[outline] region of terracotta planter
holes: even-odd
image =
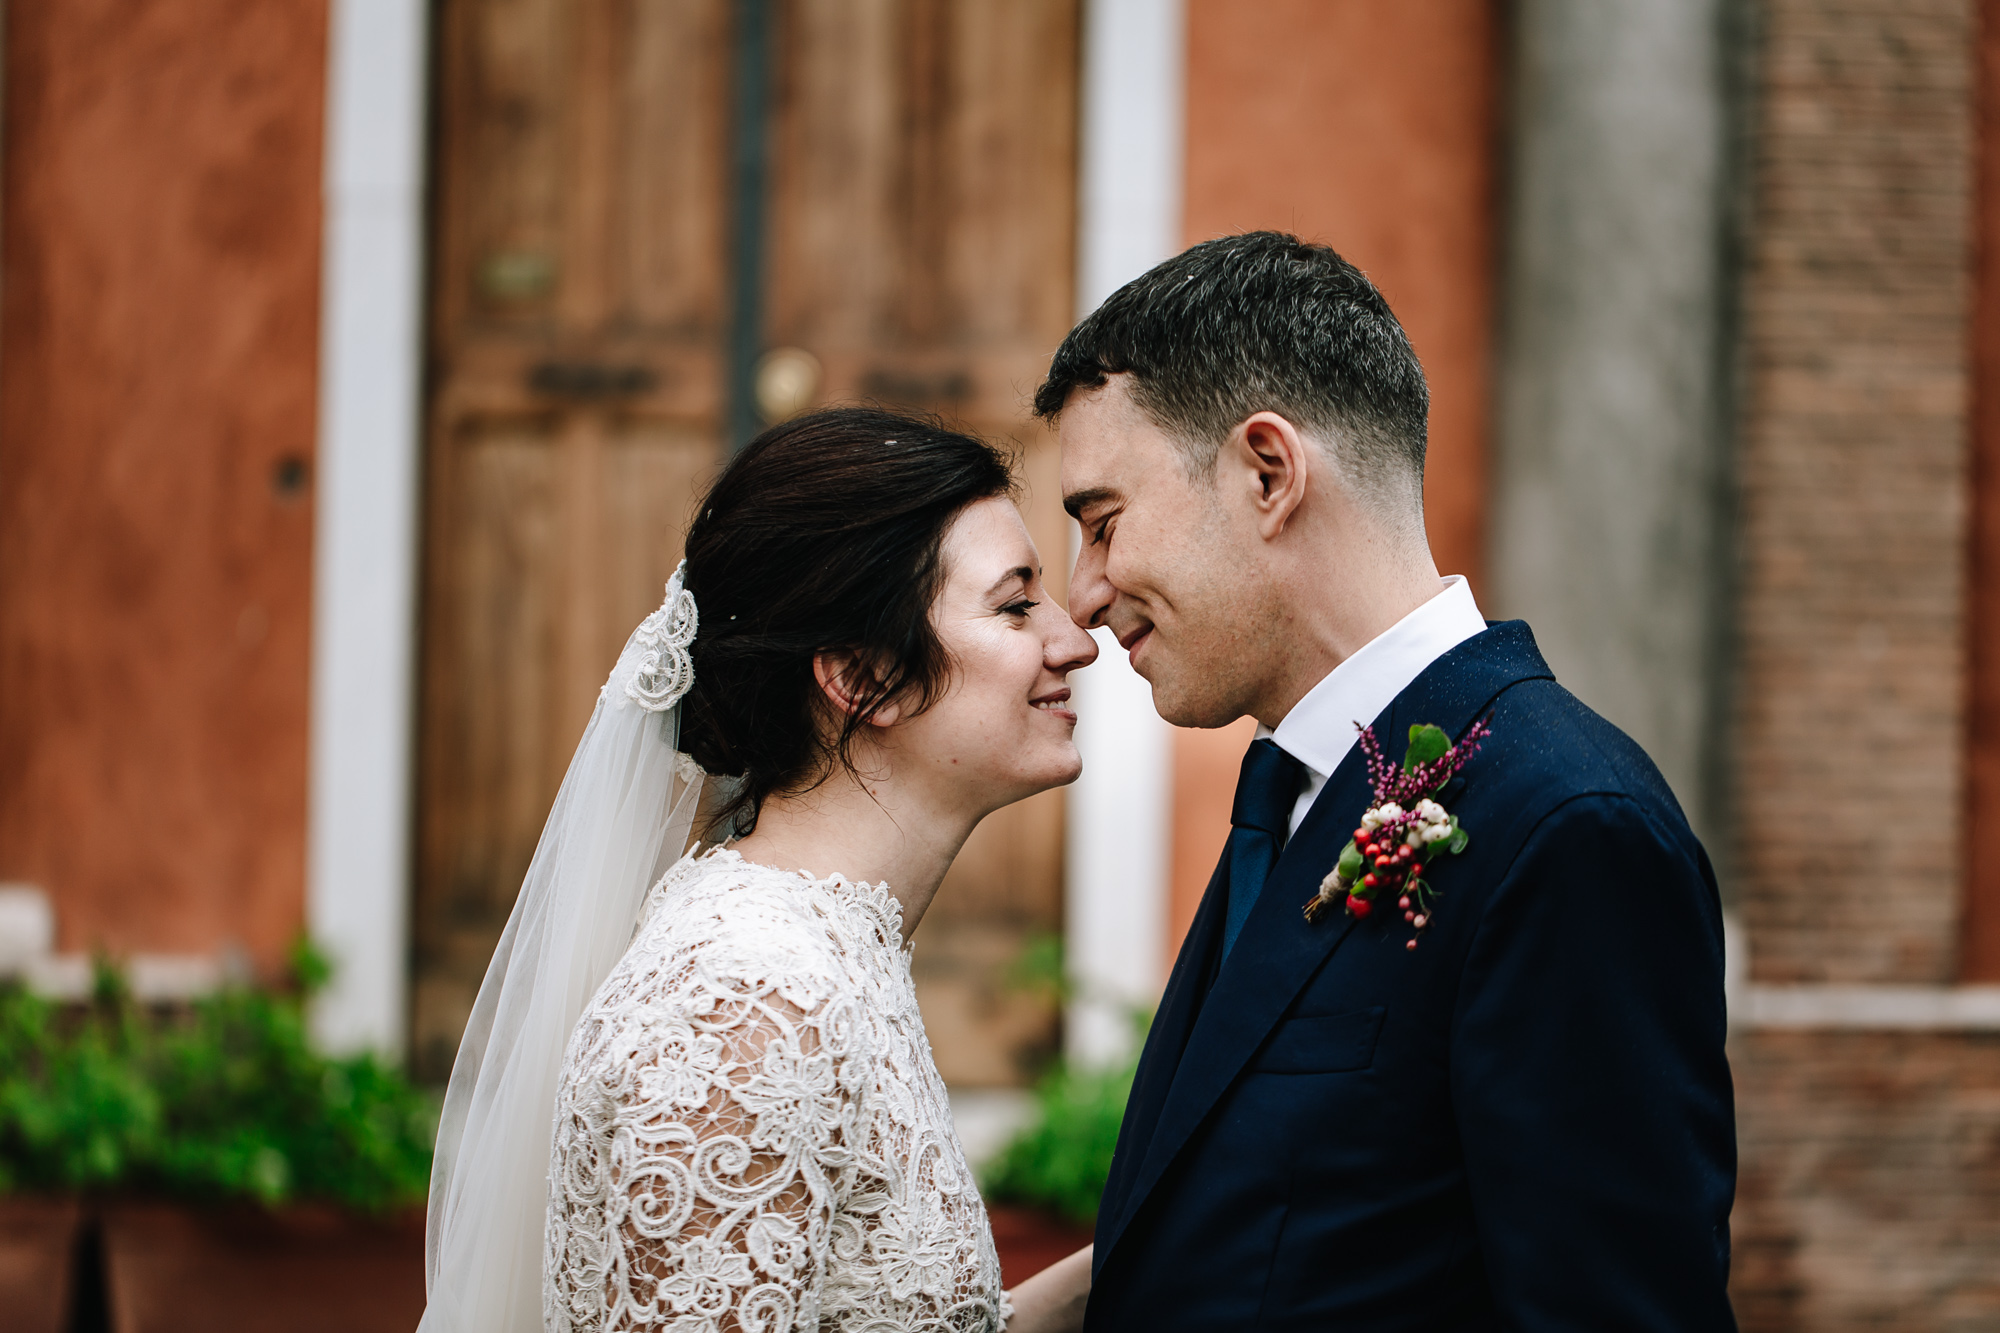
[[[1011,1205],[989,1205],[988,1214],[1006,1285],[1011,1287],[1092,1242],[1092,1229],[1037,1210]]]
[[[109,1204],[100,1212],[111,1333],[267,1333],[410,1333],[425,1309],[423,1218],[417,1215],[379,1223],[347,1217],[330,1209],[296,1208],[274,1214],[246,1207],[198,1208],[186,1205],[137,1201]]]
[[[69,1325],[74,1265],[83,1213],[80,1203],[72,1197],[0,1196],[0,1322],[18,1333],[62,1333]]]

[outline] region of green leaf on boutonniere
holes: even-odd
[[[1464,851],[1469,842],[1469,832],[1462,827],[1457,816],[1453,814],[1450,818],[1452,833],[1446,844],[1446,848],[1450,854],[1458,854]]]
[[[1442,758],[1451,748],[1450,739],[1440,727],[1428,724],[1412,725],[1409,731],[1409,741],[1403,763],[1405,773],[1414,771],[1418,766]]]
[[[1350,882],[1358,880],[1362,872],[1362,855],[1357,845],[1350,839],[1345,845],[1338,859],[1336,869],[1338,874],[1344,879]]]

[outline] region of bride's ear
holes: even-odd
[[[815,654],[813,666],[816,682],[838,717],[850,716],[861,708],[878,684],[875,673],[852,652],[823,650]],[[900,702],[892,698],[881,703],[868,720],[871,725],[886,727],[894,724],[901,718]]]

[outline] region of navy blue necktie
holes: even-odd
[[[1255,740],[1244,756],[1232,808],[1232,829],[1225,848],[1228,870],[1228,906],[1223,943],[1224,957],[1234,945],[1288,837],[1290,820],[1304,774],[1304,766],[1268,738]]]

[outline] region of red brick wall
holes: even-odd
[[[1972,354],[1971,490],[1972,512],[1968,637],[1969,655],[1966,874],[1961,972],[1967,981],[2000,982],[2000,841],[1979,833],[2000,826],[2000,0],[1981,0],[1977,105],[1978,196],[1975,233],[1976,285]]]
[[[309,466],[314,443],[325,0],[28,0],[7,5],[0,325],[0,879],[36,882],[54,897],[62,949],[207,953],[232,945],[272,963],[303,921],[311,511],[310,484],[279,486],[286,459]]]
[[[1967,393],[1973,0],[1767,0],[1754,154],[1754,225],[1744,289],[1746,397],[1740,448],[1742,570],[1735,869],[1757,980],[1949,983],[1958,970]]]
[[[1760,982],[1950,984],[1960,980],[1968,527],[1969,323],[1973,309],[1976,0],[1764,0],[1752,128],[1752,224],[1743,289],[1744,398],[1740,437],[1741,535],[1733,883],[1747,928],[1752,977]],[[1897,1031],[1740,1031],[1733,1044],[1741,1156],[1733,1293],[1745,1333],[1803,1330],[1964,1330],[2000,1328],[2000,1034]]]
[[[1921,1333],[2000,1328],[2000,1033],[1766,1032],[1739,1035],[1731,1051],[1741,1105],[1739,1196],[1732,1224],[1734,1247],[1733,1294],[1743,1333],[1876,1329]]]
[[[1391,303],[1424,364],[1433,391],[1425,513],[1440,569],[1479,581],[1485,544],[1486,465],[1496,254],[1500,38],[1500,6],[1493,0],[1429,0],[1422,4],[1326,4],[1321,0],[1188,0],[1184,238],[1190,244],[1230,232],[1278,228],[1329,244],[1370,275]]]

